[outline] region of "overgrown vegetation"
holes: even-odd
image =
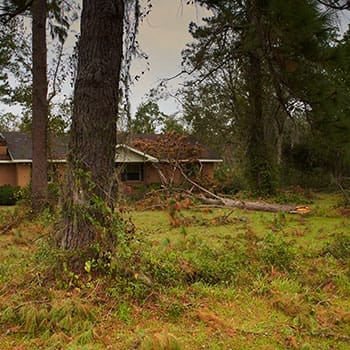
[[[1,186],[0,187],[0,205],[14,205],[20,198],[21,200],[21,192],[19,186],[3,185]]]
[[[132,220],[137,228],[133,238],[117,249],[113,256],[96,248],[95,258],[86,258],[84,269],[75,272],[69,267],[62,252],[53,250],[48,243],[48,233],[54,221],[51,212],[47,211],[34,222],[26,221],[2,231],[0,238],[0,281],[1,349],[12,349],[17,347],[55,349],[227,349],[265,348],[290,349],[347,349],[350,341],[349,266],[350,218],[340,205],[340,196],[319,195],[318,199],[310,199],[311,213],[306,216],[249,212],[238,210],[180,208],[181,217],[188,223],[176,227],[172,226],[170,211],[131,211]],[[13,217],[13,211],[2,210],[1,223]]]

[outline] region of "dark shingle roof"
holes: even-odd
[[[1,132],[6,141],[8,148],[9,153],[14,161],[23,160],[32,160],[32,139],[30,133],[18,132]],[[66,136],[54,136],[50,138],[48,151],[48,155],[49,159],[56,160],[64,160],[66,156],[67,142]]]
[[[32,141],[30,133],[20,132],[0,132],[3,137],[2,139],[0,135],[0,143],[5,139],[11,156],[14,161],[23,160],[32,160]],[[68,141],[68,137],[65,135],[51,137],[49,143],[49,159],[56,160],[64,160],[66,156]],[[141,134],[127,135],[119,134],[117,137],[117,143],[123,143],[131,145],[137,140],[146,140],[157,141],[170,136],[163,134]],[[213,160],[219,160],[220,158],[214,152],[204,145],[200,143],[195,137],[189,135],[185,137],[185,142],[196,147],[200,150],[199,155],[199,159]],[[157,155],[149,154],[153,157]]]

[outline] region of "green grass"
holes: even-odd
[[[186,210],[181,213],[187,220],[186,227],[171,227],[167,212],[158,211],[132,211],[131,216],[136,228],[136,238],[131,244],[132,255],[126,258],[126,273],[110,277],[88,276],[88,273],[75,274],[66,269],[53,269],[58,257],[45,243],[45,237],[50,229],[50,220],[47,216],[35,222],[25,222],[0,236],[0,349],[11,349],[224,349],[349,349],[350,342],[350,220],[338,205],[339,196],[319,195],[310,205],[311,213],[306,216],[254,212],[235,210],[227,217],[224,224],[220,221],[230,210]],[[0,207],[1,225],[6,218]]]

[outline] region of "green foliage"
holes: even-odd
[[[311,209],[318,207],[324,209],[311,216],[249,212],[237,209],[232,212],[230,223],[211,224],[212,219],[226,214],[227,210],[215,209],[210,211],[192,210],[184,214],[198,218],[184,230],[170,228],[164,211],[144,211],[131,213],[138,229],[129,245],[130,254],[117,250],[113,258],[117,264],[112,275],[108,263],[112,257],[98,254],[99,247],[94,248],[94,261],[89,255],[76,251],[71,254],[82,254],[86,269],[73,272],[68,264],[63,266],[66,253],[52,248],[42,236],[40,225],[50,226],[53,222],[44,216],[26,221],[19,230],[12,230],[13,234],[0,234],[0,279],[2,286],[0,293],[1,348],[6,349],[17,347],[59,349],[103,349],[109,347],[151,349],[198,349],[204,344],[213,348],[249,348],[254,349],[270,347],[289,348],[292,341],[299,348],[347,348],[349,329],[349,300],[350,290],[348,274],[349,246],[349,219],[344,208],[333,208],[340,196],[318,195]],[[337,216],[329,216],[329,210],[337,211]]]
[[[153,183],[149,185],[148,186],[148,190],[149,192],[153,191],[157,191],[157,190],[161,189],[161,183]]]
[[[181,302],[175,301],[173,301],[170,303],[171,304],[166,306],[166,315],[170,320],[175,321],[176,321],[183,316],[185,312],[185,308],[183,304]]]
[[[176,119],[176,115],[164,115],[163,124],[161,131],[163,133],[175,133],[179,134],[186,133],[186,130],[183,124],[183,121],[177,118]]]
[[[122,322],[127,323],[131,323],[131,313],[130,306],[127,302],[123,302],[119,304],[117,313],[118,317]]]
[[[292,269],[295,258],[295,254],[290,243],[287,242],[280,237],[274,233],[268,233],[259,243],[258,251],[259,257],[263,262],[262,268],[268,270],[272,267],[283,270],[288,271]]]
[[[326,248],[326,252],[328,252],[334,256],[335,258],[340,259],[344,261],[349,261],[350,259],[350,236],[347,232],[347,234],[341,233],[337,233],[334,238],[333,242],[328,244]]]
[[[3,185],[1,186],[0,187],[0,205],[12,205],[16,204],[17,201],[21,199],[22,195],[20,187],[16,186],[7,185]]]
[[[146,337],[142,342],[140,346],[140,350],[181,350],[182,348],[180,344],[176,338],[171,334],[157,334],[155,335]]]
[[[253,152],[250,156],[246,164],[245,170],[248,183],[248,187],[252,194],[256,196],[266,196],[275,194],[277,189],[278,182],[277,177],[277,173],[276,168],[270,160],[266,158],[266,154],[262,154],[260,149],[257,153]]]
[[[1,318],[1,322],[6,325],[17,324],[24,328],[23,329],[31,338],[47,332],[64,332],[68,335],[74,335],[88,331],[92,326],[95,320],[95,316],[90,307],[86,305],[79,300],[75,299],[68,299],[55,304],[44,303],[38,307],[35,303],[29,303],[21,305],[17,307],[7,307],[3,312]]]
[[[137,110],[134,118],[131,123],[131,130],[135,133],[155,133],[156,129],[162,122],[164,115],[160,110],[158,104],[152,101],[147,101],[149,102],[143,103],[139,106]]]
[[[10,112],[8,112],[0,115],[0,130],[3,131],[9,131],[17,129],[19,125],[19,120],[18,116]],[[1,97],[1,93],[0,95]]]
[[[150,274],[152,279],[153,279],[162,285],[169,285],[167,286],[176,285],[177,281],[186,280],[186,272],[182,270],[181,266],[178,261],[178,255],[174,252],[166,252],[160,256],[156,256],[150,251],[143,253],[143,259],[142,268],[145,273]]]
[[[23,19],[30,16],[32,3],[24,0],[4,0],[1,6],[0,41],[0,65],[1,69],[0,98],[6,105],[11,106],[16,105],[22,107],[21,118],[9,114],[4,118],[0,117],[0,127],[4,119],[12,122],[4,128],[17,129],[24,131],[31,131],[32,99],[32,69],[31,32],[29,26],[30,22]],[[52,39],[58,39],[49,46],[49,60],[47,70],[49,83],[48,103],[50,112],[49,119],[49,131],[60,132],[68,128],[67,115],[63,113],[66,102],[66,98],[61,102],[56,103],[55,97],[61,93],[61,88],[70,73],[71,66],[67,63],[68,57],[63,50],[63,44],[67,37],[70,24],[77,19],[78,4],[74,1],[53,0],[47,2],[48,13],[47,18],[48,27]]]
[[[246,179],[244,178],[243,174],[240,170],[235,167],[231,167],[223,165],[220,165],[215,167],[215,179],[218,193],[221,193],[233,195],[237,194],[237,193],[247,189]]]
[[[257,194],[273,194],[280,183],[280,175],[286,180],[284,169],[292,167],[282,149],[295,148],[307,141],[313,145],[314,155],[317,150],[324,165],[310,180],[319,180],[322,173],[344,173],[349,131],[348,105],[349,95],[349,35],[338,41],[335,14],[319,6],[317,1],[247,1],[196,1],[212,10],[212,16],[205,18],[203,26],[192,24],[189,30],[195,40],[183,52],[185,69],[198,72],[187,84],[183,92],[184,117],[193,133],[224,156],[225,160],[245,169],[250,189]],[[297,184],[291,171],[287,184]],[[296,167],[312,164],[298,159]]]
[[[211,285],[221,283],[230,285],[235,282],[242,263],[241,256],[229,250],[219,250],[208,247],[203,247],[196,255],[192,257],[190,261],[192,262],[194,269],[194,274],[193,279],[196,281],[200,281]]]
[[[290,204],[288,205],[294,204],[299,205],[304,204],[311,204],[314,197],[314,195],[311,190],[304,190],[303,188],[299,187],[290,187],[283,191],[280,191],[274,198],[274,202],[281,204]]]

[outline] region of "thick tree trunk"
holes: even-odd
[[[264,117],[263,104],[263,62],[260,41],[261,37],[259,0],[250,0],[248,8],[248,19],[251,26],[254,30],[254,37],[248,38],[252,47],[248,53],[248,67],[246,73],[249,97],[250,114],[248,118],[247,133],[248,133],[247,146],[247,176],[251,188],[254,192],[264,194],[271,193],[274,191],[273,174],[273,169],[267,140],[265,132],[266,122]]]
[[[32,175],[31,179],[32,193],[32,207],[34,211],[40,210],[46,202],[47,196],[47,134],[48,114],[47,91],[47,59],[46,36],[46,28],[47,6],[46,0],[34,0],[32,6],[32,48],[33,70],[32,107]]]
[[[81,21],[81,35],[79,45],[79,56],[77,76],[74,94],[74,102],[67,175],[67,182],[63,202],[63,230],[58,238],[58,244],[61,248],[69,250],[83,248],[96,240],[100,233],[97,227],[103,227],[106,219],[106,214],[102,208],[104,203],[112,210],[115,199],[114,186],[116,134],[116,120],[118,109],[118,94],[119,76],[122,57],[122,43],[124,8],[124,0],[84,0]]]

